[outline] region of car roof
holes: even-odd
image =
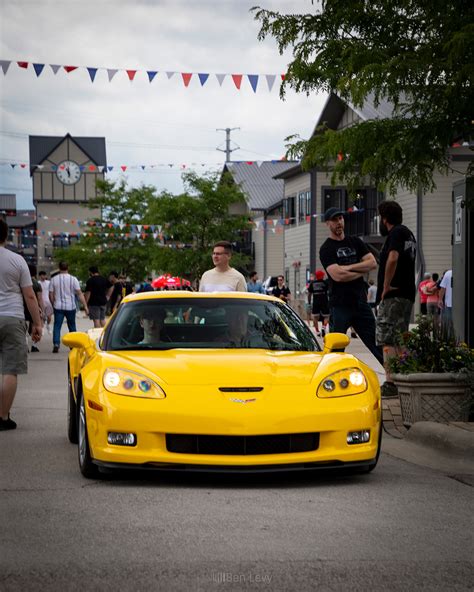
[[[195,292],[168,290],[170,291],[142,292],[128,295],[123,299],[123,303],[148,300],[173,299],[192,301],[192,300],[205,298],[210,299],[237,299],[260,300],[272,301],[281,303],[281,300],[273,296],[256,293],[240,292]]]

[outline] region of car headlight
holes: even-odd
[[[165,393],[162,388],[147,376],[124,369],[109,368],[104,372],[103,379],[103,384],[106,390],[113,393],[121,395],[158,399],[162,399],[166,397]]]
[[[367,390],[367,380],[363,372],[358,368],[348,368],[336,372],[325,377],[320,383],[317,390],[317,396],[321,398],[334,397],[339,397],[359,394]]]

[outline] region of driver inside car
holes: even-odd
[[[143,329],[143,338],[138,344],[151,344],[159,342],[163,340],[161,334],[166,316],[166,311],[163,309],[154,309],[150,308],[142,313],[140,317],[140,325]]]

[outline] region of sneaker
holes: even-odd
[[[58,353],[59,351],[59,346],[55,345],[53,348],[52,354],[53,353]]]
[[[0,431],[3,431],[16,429],[17,425],[8,415],[8,419],[5,420],[0,418]]]
[[[381,394],[382,398],[386,399],[387,398],[394,398],[398,397],[398,389],[396,385],[392,382],[384,382],[381,386]]]
[[[31,350],[29,351],[34,352],[38,352],[40,351],[36,346],[32,345],[31,348]]]

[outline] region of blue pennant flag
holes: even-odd
[[[158,72],[156,71],[147,71],[147,72],[149,79],[150,84]]]
[[[203,86],[204,86],[209,76],[209,74],[207,73],[199,73],[198,76],[202,87]]]
[[[252,75],[248,74],[248,79],[251,85],[254,92],[256,92],[257,87],[258,83],[259,77],[258,75]]]
[[[145,170],[145,165],[141,165],[142,170]]]
[[[82,173],[84,171],[86,167],[84,165],[80,165],[80,167],[79,167]]]
[[[112,166],[107,166],[107,169],[109,172],[113,170],[114,167]]]
[[[45,64],[33,64],[34,69],[37,76],[38,78],[42,72],[44,68]]]
[[[89,67],[87,67],[88,72],[92,83],[93,83],[97,72],[97,68]]]

